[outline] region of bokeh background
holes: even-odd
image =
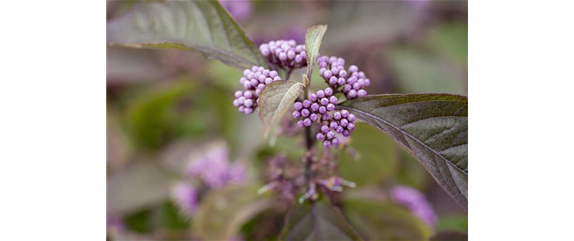
[[[268,240],[276,238],[281,228],[283,210],[279,207],[247,215],[240,210],[249,210],[259,197],[254,192],[237,192],[230,200],[245,200],[240,206],[217,208],[217,194],[228,185],[240,184],[258,188],[265,184],[265,171],[268,157],[281,152],[296,162],[302,154],[299,138],[279,137],[273,146],[263,138],[263,129],[257,115],[240,115],[232,104],[234,91],[240,88],[239,81],[242,71],[205,58],[197,52],[122,48],[108,46],[107,51],[107,194],[108,238],[113,239],[193,239],[209,236],[210,232],[230,232],[235,240]],[[223,4],[242,26],[249,37],[257,44],[279,39],[294,39],[302,44],[307,27],[317,24],[329,24],[320,52],[324,55],[343,57],[347,64],[356,64],[373,82],[367,90],[369,94],[388,93],[418,93],[435,92],[467,95],[467,46],[468,18],[467,1],[275,1],[225,1]],[[432,224],[423,222],[425,231],[456,230],[467,232],[467,212],[449,197],[416,160],[394,143],[390,137],[365,124],[358,124],[350,146],[361,156],[340,152],[340,172],[343,177],[358,184],[357,188],[344,192],[346,196],[379,200],[383,203],[391,199],[390,191],[397,186],[408,186],[420,191],[428,201],[437,218]],[[173,192],[185,176],[185,165],[215,148],[221,150],[224,161],[245,167],[241,181],[224,183],[221,187],[198,190],[195,210],[185,210]],[[401,232],[414,232],[404,223],[398,223],[392,211],[377,214],[385,218],[377,219],[381,227],[387,227],[388,237],[401,238]],[[123,14],[135,5],[138,1],[107,1],[107,20]],[[321,77],[315,72],[311,89],[324,88]],[[206,217],[198,217],[198,211],[213,208]],[[292,74],[292,79],[301,79],[302,70]],[[234,221],[232,227],[228,227],[223,220]]]

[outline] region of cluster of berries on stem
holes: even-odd
[[[277,40],[275,41],[271,41],[268,43],[262,44],[259,48],[263,56],[271,63],[281,68],[286,69],[292,69],[299,68],[307,66],[307,58],[305,49],[305,45],[297,45],[296,40]]]
[[[259,66],[254,66],[250,69],[245,69],[243,73],[243,77],[239,81],[244,87],[246,91],[236,91],[234,95],[236,99],[232,102],[234,106],[238,107],[240,113],[249,114],[253,113],[257,107],[259,102],[259,96],[264,88],[268,85],[276,81],[282,81],[282,78],[278,75],[277,71],[269,70]]]
[[[344,94],[347,99],[353,99],[359,97],[363,97],[367,95],[367,92],[363,88],[370,86],[370,80],[365,76],[364,72],[360,71],[357,66],[351,65],[346,71],[344,67],[345,62],[344,59],[333,56],[332,57],[322,56],[317,59],[320,70],[320,74],[329,86],[336,90],[338,90]]]

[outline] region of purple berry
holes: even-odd
[[[335,146],[335,147],[339,145],[339,140],[336,138],[335,138],[331,140],[333,146]]]
[[[336,129],[337,134],[338,133],[342,133],[344,131],[344,127],[340,126],[339,125]]]
[[[329,98],[329,102],[333,104],[336,104],[338,100],[336,96],[332,96]]]
[[[358,95],[357,94],[356,90],[352,89],[348,92],[347,96],[350,98],[354,98]]]
[[[326,140],[323,142],[324,147],[328,149],[329,147],[330,149],[330,143],[331,145],[330,141]]]
[[[329,140],[334,138],[335,136],[335,135],[332,131],[328,131],[326,135],[327,139],[329,139]]]
[[[349,130],[344,130],[342,134],[344,135],[342,136],[349,137],[350,135],[350,134]]]
[[[303,125],[307,127],[311,126],[312,122],[311,119],[307,118],[306,117],[303,121]]]
[[[320,106],[318,105],[320,104],[314,103],[310,106],[312,112],[316,112],[318,111]]]
[[[354,123],[350,123],[347,125],[347,129],[350,131],[354,130],[355,126],[355,124]]]
[[[349,72],[354,73],[352,72],[357,72],[358,71],[358,67],[354,65],[351,65],[349,68]]]
[[[346,84],[343,88],[342,90],[344,93],[348,93],[351,89],[352,91],[352,86],[350,84]]]
[[[316,138],[321,141],[322,139],[323,141],[325,137],[324,134],[320,133],[317,133]]]
[[[244,107],[244,112],[245,114],[249,114],[253,113],[254,110],[252,108],[246,107],[245,109]]]
[[[300,102],[295,102],[294,104],[294,108],[297,110],[301,110],[303,107],[302,103]]]
[[[301,115],[304,117],[308,117],[310,115],[310,111],[307,109],[302,109],[301,111]]]
[[[301,117],[301,113],[298,111],[294,111],[292,114],[295,119],[297,119]]]
[[[320,105],[327,106],[325,105],[329,104],[329,100],[326,98],[322,98],[320,102],[322,104]]]
[[[334,110],[335,109],[335,105],[331,103],[330,102],[327,106],[327,110],[330,111]]]
[[[339,73],[339,76],[344,78],[345,77],[347,76],[347,72],[345,70],[341,70]]]
[[[332,72],[330,70],[326,70],[323,74],[324,77],[328,79],[332,76]]]
[[[333,112],[333,117],[336,121],[337,120],[341,119],[342,115],[341,117],[341,112],[335,112],[334,114]]]
[[[243,96],[243,95],[242,91],[236,91],[234,95],[237,99],[238,98],[242,96]]]
[[[253,105],[254,104],[252,99],[248,99],[244,101],[244,105],[247,107],[252,107]]]
[[[266,85],[264,84],[259,84],[257,87],[257,89],[263,90]]]
[[[319,112],[320,114],[324,114],[328,111],[327,110],[325,106],[320,106],[319,108]]]
[[[339,78],[337,82],[338,85],[342,86],[346,84],[346,80],[343,78]]]
[[[330,120],[328,119],[330,118],[328,114],[322,114],[321,119],[324,121]]]
[[[324,90],[325,96],[326,96],[328,97],[332,95],[333,94],[333,90],[331,88],[327,88]]]
[[[309,117],[311,120],[312,121],[314,122],[318,120],[318,115],[316,114],[311,114]]]
[[[347,118],[347,121],[348,119],[350,123],[351,121],[351,123],[355,121],[355,115],[351,114],[349,114]]]
[[[344,127],[348,127],[347,126],[349,123],[347,119],[341,119],[340,121],[340,125]]]
[[[322,127],[321,125],[321,132],[326,133],[329,131],[329,127],[327,125],[323,125]]]
[[[329,85],[332,85],[333,86],[337,84],[338,82],[338,81],[337,77],[333,76],[329,79]]]
[[[325,94],[323,90],[318,90],[316,94],[318,98],[324,98],[325,96]]]
[[[303,127],[304,127],[303,121],[299,120],[297,123],[298,126],[302,128]]]
[[[317,95],[313,93],[312,93],[310,94],[309,95],[309,100],[313,102],[317,101]]]
[[[245,91],[246,92],[242,95],[246,98],[253,98],[253,91]]]
[[[272,83],[273,81],[274,80],[270,78],[266,78],[265,80],[265,84],[268,85]]]
[[[342,117],[346,118],[349,114],[350,113],[346,110],[342,110],[341,113]]]
[[[335,129],[339,126],[338,125],[335,121],[331,121],[329,125],[329,126],[331,129]]]
[[[309,100],[304,100],[303,103],[303,107],[307,108],[310,107],[311,103]]]

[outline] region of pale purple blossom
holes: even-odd
[[[426,198],[423,193],[414,188],[402,185],[398,185],[391,189],[391,196],[393,200],[401,204],[407,208],[412,214],[420,219],[428,225],[432,227],[436,224],[437,220],[436,215],[432,206]]]
[[[185,173],[188,177],[200,179],[208,188],[220,188],[229,183],[242,183],[246,178],[246,167],[241,163],[233,163],[229,162],[227,147],[223,144],[214,144],[207,147],[204,152],[191,158]]]
[[[197,202],[198,197],[197,192],[194,186],[190,182],[186,181],[182,181],[173,185],[170,191],[171,196],[177,206],[178,206],[182,213],[189,217],[190,217],[194,214],[196,210],[198,205],[198,200]]]

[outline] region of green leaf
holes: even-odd
[[[467,77],[466,68],[432,51],[424,51],[419,49],[407,47],[397,47],[387,52],[385,55],[389,62],[389,66],[392,72],[400,82],[399,83],[401,90],[408,93],[429,93],[436,92],[456,94],[463,94],[467,93]]]
[[[285,225],[279,240],[363,240],[358,234],[348,223],[343,216],[340,211],[324,203],[317,203],[311,204],[307,202],[303,204],[296,204],[287,216]]]
[[[298,82],[297,81],[286,81],[277,81],[272,83],[264,88],[259,98],[259,116],[265,127],[265,137],[271,131],[285,113],[291,106],[304,89],[304,85]]]
[[[378,185],[384,180],[392,176],[397,168],[398,153],[396,145],[391,138],[383,133],[379,132],[376,128],[366,124],[361,123],[357,123],[356,128],[353,132],[351,144],[352,150],[356,152],[357,159],[346,150],[341,150],[339,157],[339,170],[341,175],[344,179],[352,181],[361,186],[371,184]]]
[[[375,95],[344,102],[339,108],[348,110],[358,118],[378,128],[391,136],[398,143],[421,162],[438,183],[458,202],[467,209],[468,202],[468,99],[464,96],[444,94],[388,94],[386,95]]]
[[[257,195],[258,186],[251,184],[243,184],[245,185],[227,186],[221,189],[210,192],[202,201],[197,212],[193,218],[193,232],[201,237],[205,240],[229,240],[238,235],[238,232],[243,224],[260,212],[270,207],[272,204],[271,200],[265,196]]]
[[[433,27],[430,31],[430,38],[429,42],[431,46],[440,52],[452,58],[458,62],[462,63],[466,66],[468,62],[468,24],[463,22],[448,22]]]
[[[165,48],[187,50],[195,50],[199,51],[209,58],[215,58],[231,66],[245,69],[255,65],[267,66],[267,62],[256,47],[234,20],[220,4],[217,0],[195,1],[142,2],[121,16],[109,21],[107,25],[107,43],[131,47]]]
[[[369,240],[427,240],[431,234],[431,230],[421,221],[412,215],[405,209],[400,206],[390,203],[382,203],[377,201],[352,199],[344,201],[345,210],[345,214],[349,219],[353,226],[365,237]]]
[[[444,231],[441,231],[437,233],[430,238],[430,241],[467,241],[468,239],[468,235],[469,234],[458,231],[452,230],[448,230]]]
[[[306,52],[307,60],[307,74],[308,78],[311,78],[313,69],[317,61],[317,55],[319,54],[319,50],[321,45],[322,39],[324,35],[327,30],[327,25],[315,25],[308,29],[306,34],[305,41]]]

